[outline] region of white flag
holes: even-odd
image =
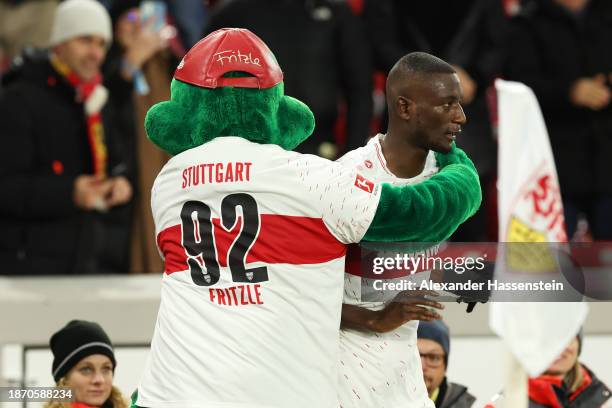
[[[498,99],[498,194],[499,242],[567,242],[557,173],[547,131],[537,100],[532,90],[523,84],[498,80],[496,84]],[[502,338],[512,353],[530,376],[538,376],[556,359],[578,332],[586,317],[588,310],[586,303],[496,303],[493,296],[490,312],[490,325],[492,330]]]

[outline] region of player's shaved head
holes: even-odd
[[[389,74],[389,78],[398,74],[403,74],[407,75],[412,74],[429,74],[444,73],[451,74],[456,72],[452,66],[443,60],[431,54],[423,52],[414,52],[406,55],[399,59],[392,68]]]
[[[414,89],[420,86],[426,86],[430,83],[433,76],[440,74],[456,74],[455,69],[449,64],[436,56],[423,52],[413,52],[402,57],[392,68],[389,73],[387,80],[386,89],[388,106],[392,107],[398,96],[403,96],[409,98],[413,98]]]

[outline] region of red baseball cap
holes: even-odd
[[[179,80],[199,87],[212,88],[230,86],[244,88],[254,88],[263,89],[270,88],[283,81],[283,74],[273,54],[264,42],[249,30],[238,28],[224,28],[213,32],[193,46],[184,57],[176,69],[174,77]],[[225,74],[234,71],[240,71],[253,75],[248,77],[239,77],[225,78]]]

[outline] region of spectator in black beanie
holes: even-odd
[[[435,404],[435,408],[468,408],[472,406],[475,401],[475,397],[468,392],[465,386],[447,381],[446,373],[450,348],[450,341],[449,330],[445,323],[439,320],[429,322],[420,320],[417,333],[417,344],[421,358],[424,379],[430,398]]]
[[[73,402],[50,401],[43,408],[127,408],[128,406],[125,399],[117,388],[113,386],[113,378],[116,362],[111,341],[99,324],[80,320],[73,320],[51,337],[50,342],[50,347],[54,357],[52,368],[52,373],[58,387],[68,388],[72,390]]]

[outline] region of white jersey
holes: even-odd
[[[380,186],[369,181],[352,169],[317,157],[284,150],[278,146],[257,144],[238,137],[222,137],[173,157],[160,172],[153,186],[152,207],[159,249],[165,260],[161,299],[150,355],[139,386],[138,405],[146,407],[267,408],[338,408],[336,393],[338,341],[346,244],[360,241],[373,219],[380,197]]]
[[[347,329],[340,330],[339,385],[340,408],[433,408],[435,404],[429,399],[423,378],[420,357],[417,346],[417,333],[418,321],[410,321],[394,331],[385,333],[363,332]],[[381,183],[400,185],[414,184],[426,180],[438,171],[434,153],[430,151],[423,172],[414,178],[406,179],[397,178],[388,169],[381,149],[380,140],[383,136],[379,134],[368,142],[366,146],[351,151],[338,160],[344,165],[355,169],[369,179]],[[368,278],[359,276],[358,271],[346,271],[343,303],[379,310],[394,298],[394,293],[381,291],[373,296],[381,302],[372,302],[362,299],[362,294],[369,290],[368,295],[373,295],[372,282],[368,282]],[[413,275],[396,278],[418,282],[429,277],[429,272],[420,272]]]

